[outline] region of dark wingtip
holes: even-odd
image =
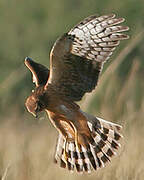
[[[31,67],[33,69],[35,65],[36,64],[38,64],[32,60],[33,59],[27,56],[24,61],[24,63],[31,71]]]
[[[33,61],[32,58],[31,58],[27,56],[24,61],[24,62],[27,66],[27,63],[29,63]]]
[[[32,59],[31,58],[27,56],[26,58],[25,56],[25,61],[31,61]]]

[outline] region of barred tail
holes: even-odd
[[[96,170],[99,168],[104,167],[106,163],[111,161],[111,158],[115,155],[117,150],[120,146],[119,142],[118,142],[122,136],[119,132],[121,128],[121,126],[104,120],[103,119],[92,116],[85,113],[87,117],[88,121],[88,127],[89,127],[93,137],[95,144],[89,144],[89,148],[86,149],[86,148],[81,145],[80,144],[80,149],[76,146],[75,142],[67,142],[66,146],[64,137],[60,134],[59,135],[56,149],[55,158],[55,162],[58,163],[61,167],[66,168],[71,171],[77,170],[77,172],[82,172],[80,173],[86,172],[90,173],[93,169]],[[64,150],[67,154],[68,159],[65,159],[65,155]]]

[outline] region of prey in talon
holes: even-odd
[[[95,89],[98,83],[98,80],[104,64],[110,57],[122,39],[123,40],[128,39],[128,36],[124,32],[130,29],[126,26],[121,25],[125,18],[118,18],[113,14],[109,15],[97,16],[93,15],[85,19],[79,23],[68,32],[59,37],[55,43],[50,53],[50,70],[46,67],[28,57],[25,58],[25,64],[32,74],[34,82],[36,86],[29,97],[27,99],[25,104],[28,111],[35,116],[37,116],[39,112],[44,111],[48,114],[49,119],[54,126],[58,131],[59,134],[54,157],[55,161],[58,165],[71,171],[75,170],[82,173],[86,172],[90,173],[92,170],[96,170],[101,167],[104,167],[107,162],[110,162],[111,158],[115,155],[120,145],[119,141],[122,136],[120,133],[121,127],[120,125],[110,122],[94,116],[82,111],[80,107],[76,102],[81,100],[85,93],[88,93]]]

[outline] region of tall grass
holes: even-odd
[[[78,180],[85,179],[90,180],[94,179],[101,180],[143,180],[144,176],[144,158],[143,154],[144,146],[143,136],[144,128],[144,87],[143,83],[140,79],[140,72],[141,66],[139,57],[133,57],[131,65],[124,82],[120,83],[118,68],[121,63],[126,60],[127,53],[131,53],[140,44],[143,39],[143,34],[140,35],[142,36],[132,40],[127,50],[122,51],[116,60],[112,62],[103,75],[100,81],[99,86],[92,95],[87,95],[86,100],[81,102],[83,109],[84,109],[111,121],[118,122],[123,125],[123,132],[124,138],[122,141],[122,147],[117,157],[114,158],[111,163],[104,168],[92,173],[91,175],[79,175],[75,173],[71,174],[66,170],[60,168],[53,163],[53,156],[55,145],[54,141],[56,141],[57,131],[49,124],[45,115],[43,113],[41,118],[37,122],[32,121],[30,122],[26,121],[26,118],[31,118],[29,114],[22,116],[13,108],[13,115],[11,118],[7,118],[1,123],[0,130],[0,172],[2,180],[33,180],[61,179],[65,180],[66,179],[70,180],[74,179]],[[114,71],[111,73],[111,68]]]
[[[144,142],[143,138],[144,130],[144,63],[144,34],[143,30],[144,25],[143,20],[144,15],[143,6],[143,0],[123,1],[108,0],[104,1],[93,0],[85,1],[76,0],[70,1],[65,0],[57,1],[34,0],[28,1],[23,0],[19,1],[12,1],[2,0],[0,4],[0,92],[0,180],[55,180],[59,179],[68,180],[85,180],[144,180],[144,157],[143,153],[144,147]],[[122,44],[118,49],[125,47],[120,53],[115,53],[112,59],[104,66],[104,70],[100,78],[98,86],[91,94],[87,94],[80,103],[83,110],[108,120],[119,123],[123,126],[122,132],[124,136],[122,143],[122,147],[117,157],[114,158],[111,163],[104,168],[92,173],[91,175],[80,175],[75,173],[71,174],[66,170],[60,168],[53,163],[53,156],[55,148],[57,133],[48,120],[45,113],[41,114],[40,120],[36,120],[24,109],[24,101],[32,89],[31,78],[23,64],[24,57],[28,55],[31,56],[39,62],[46,65],[48,64],[48,54],[56,38],[62,33],[67,31],[81,19],[92,14],[107,14],[113,12],[120,17],[122,16],[126,18],[126,25],[130,26],[131,39]]]

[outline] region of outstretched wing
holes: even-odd
[[[90,92],[94,89],[97,84],[99,75],[102,69],[104,63],[112,54],[114,50],[121,40],[128,39],[128,35],[119,32],[126,31],[129,29],[127,26],[123,26],[117,25],[123,22],[125,20],[122,18],[115,18],[115,15],[111,14],[112,15],[106,15],[98,17],[94,16],[91,16],[85,19],[68,32],[58,39],[55,44],[51,52],[50,59],[51,60],[50,65],[50,77],[47,84],[50,83],[56,87],[60,94],[68,98],[73,101],[79,101],[83,96],[86,92]]]
[[[33,83],[35,83],[37,87],[41,85],[45,85],[48,80],[49,76],[49,70],[44,66],[40,64],[33,61],[30,57],[26,57],[25,60],[25,64],[31,72],[33,77]]]

